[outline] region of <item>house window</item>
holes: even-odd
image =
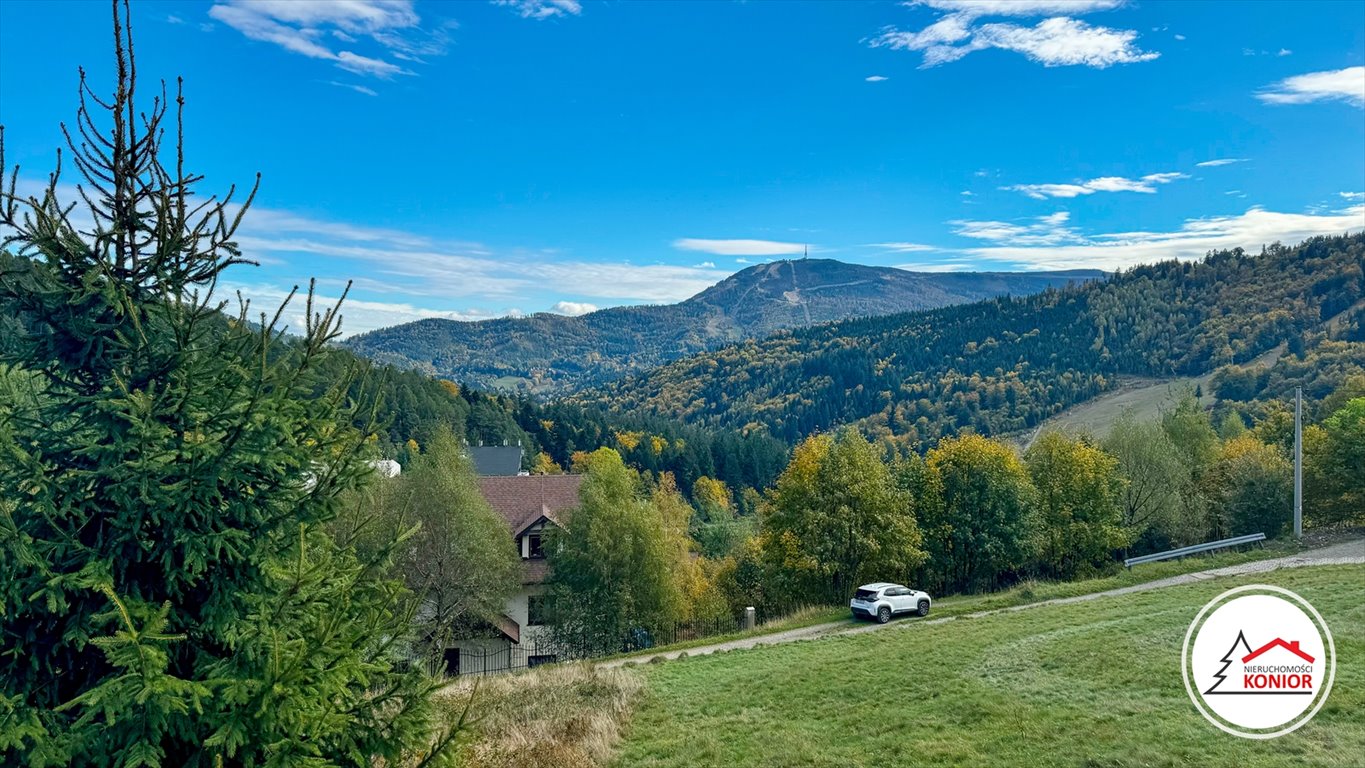
[[[539,559],[544,558],[544,554],[542,542],[542,535],[539,533],[528,534],[528,544],[529,553],[528,557],[532,559]]]
[[[549,609],[547,596],[541,595],[530,595],[528,598],[528,611],[527,626],[542,626],[549,623]]]

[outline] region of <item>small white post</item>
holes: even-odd
[[[744,614],[743,625],[744,631],[753,630],[756,625],[756,611],[754,607],[750,606],[745,608]]]

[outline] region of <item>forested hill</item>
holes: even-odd
[[[484,392],[416,372],[371,363],[344,349],[333,348],[312,363],[308,378],[316,396],[323,394],[337,381],[350,381],[346,398],[356,406],[355,426],[375,430],[372,445],[378,455],[410,463],[412,449],[425,450],[438,430],[448,428],[471,445],[522,445],[528,470],[557,471],[571,469],[575,454],[609,446],[618,450],[632,467],[653,472],[671,472],[685,490],[702,476],[718,479],[734,490],[767,487],[786,464],[788,446],[761,433],[747,436],[654,418],[606,414],[568,404],[535,402],[523,397]],[[44,324],[17,303],[0,296],[0,358],[15,355],[23,346],[45,337]],[[38,375],[0,363],[0,432],[3,428],[10,398],[41,396],[42,382]],[[0,280],[32,285],[35,262],[0,249]],[[298,338],[287,335],[278,340],[273,356],[298,354]],[[225,317],[204,335],[205,343],[231,325]],[[747,509],[753,508],[747,499],[737,499]]]
[[[576,317],[543,313],[524,318],[506,318],[475,322],[430,319],[366,333],[345,342],[351,350],[374,360],[416,370],[482,388],[554,394],[600,384],[692,354],[742,340],[763,338],[776,331],[855,317],[872,316],[972,302],[993,296],[1033,294],[1052,286],[1101,277],[1103,273],[1089,270],[1030,273],[919,273],[897,269],[849,264],[827,259],[786,260],[750,267],[679,304],[611,308]]]
[[[841,424],[856,423],[872,434],[892,435],[909,444],[965,428],[992,435],[1028,428],[1058,411],[1106,391],[1120,374],[1159,376],[1200,373],[1247,360],[1286,341],[1292,357],[1328,337],[1322,322],[1356,305],[1362,297],[1365,235],[1315,238],[1291,249],[1276,245],[1253,257],[1239,250],[1216,253],[1199,262],[1169,262],[1134,268],[1114,277],[1021,298],[996,299],[929,311],[855,320],[799,330],[690,357],[579,396],[577,401],[621,412],[662,415],[692,423],[766,432],[787,442]],[[1352,342],[1344,346],[1350,367],[1365,364],[1365,345]]]

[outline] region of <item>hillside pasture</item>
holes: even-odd
[[[1358,565],[1318,567],[1211,580],[1167,589],[932,624],[910,621],[890,630],[694,658],[642,667],[647,689],[616,762],[623,766],[743,765],[748,766],[1023,765],[1088,766],[1277,766],[1281,765],[1356,766],[1365,751],[1365,662],[1365,607],[1360,600],[1365,570]],[[1178,656],[1187,626],[1204,603],[1229,588],[1249,583],[1271,583],[1296,591],[1315,605],[1334,632],[1338,655],[1337,679],[1329,700],[1314,720],[1290,735],[1270,741],[1243,740],[1217,731],[1199,715],[1185,693]]]

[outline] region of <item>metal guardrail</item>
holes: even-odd
[[[1196,545],[1192,545],[1163,552],[1125,559],[1124,563],[1125,567],[1130,568],[1135,565],[1208,552],[1223,548],[1255,543],[1264,541],[1266,537],[1264,533],[1255,533]]]

